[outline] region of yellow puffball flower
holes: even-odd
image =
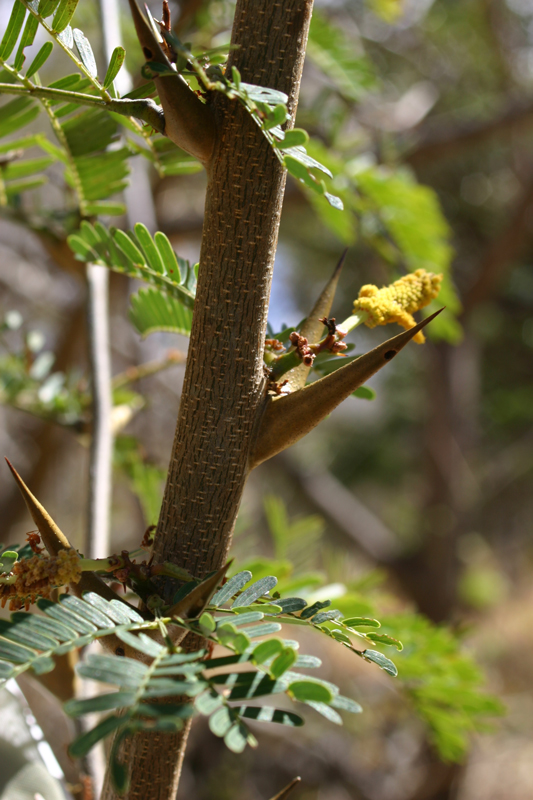
[[[357,298],[354,303],[354,312],[368,314],[365,324],[370,328],[395,322],[407,329],[414,327],[416,322],[412,314],[430,303],[438,295],[443,276],[431,273],[423,269],[419,269],[414,272],[404,276],[390,285],[379,289],[373,285],[366,285],[362,287]],[[422,344],[425,340],[424,334],[420,331],[414,336],[414,341]]]

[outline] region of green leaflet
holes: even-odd
[[[48,40],[40,49],[28,68],[26,75],[27,78],[31,78],[44,64],[53,51],[53,43]]]
[[[343,97],[357,102],[376,82],[371,62],[366,56],[355,52],[353,42],[348,40],[340,28],[330,23],[324,15],[315,9],[311,21],[308,43],[307,56],[323,71]]]
[[[159,290],[150,288],[151,289],[142,289],[130,298],[131,307],[129,316],[132,323],[143,338],[154,332],[162,331],[190,336],[192,321],[192,311],[184,306],[180,301],[163,293]]]
[[[2,113],[0,121],[0,138],[7,136],[32,122],[40,113],[40,108],[32,99],[25,97],[20,97],[10,101],[2,106]]]
[[[14,48],[24,22],[26,10],[20,0],[16,0],[5,32],[0,45],[0,59],[7,60],[11,54]]]
[[[252,573],[248,571],[242,571],[230,578],[224,585],[213,597],[210,604],[215,607],[219,607],[223,605],[247,584],[252,577]]]
[[[394,663],[384,655],[376,651],[370,650],[367,649],[361,653],[365,660],[370,661],[376,664],[387,673],[394,677],[398,676],[398,671]]]
[[[136,323],[143,334],[154,328],[186,333],[190,330],[190,314],[185,313],[193,308],[196,283],[195,273],[189,262],[176,256],[166,236],[159,232],[153,239],[145,227],[137,225],[136,231],[127,233],[113,228],[108,229],[101,223],[91,225],[87,222],[81,226],[79,232],[68,237],[69,245],[79,260],[92,261],[132,277],[142,279],[159,291],[148,295],[137,295],[138,299],[132,303]],[[175,300],[184,308],[180,311],[176,305],[164,301]]]
[[[194,711],[209,717],[209,727],[234,752],[240,752],[248,745],[255,746],[256,742],[246,725],[246,719],[292,726],[303,725],[303,719],[292,711],[266,706],[241,705],[248,700],[278,694],[309,705],[333,723],[340,724],[339,710],[355,713],[361,710],[357,703],[341,696],[335,684],[290,670],[294,666],[306,669],[320,667],[320,661],[312,656],[298,656],[297,642],[269,638],[254,645],[251,640],[278,632],[281,627],[278,621],[264,621],[266,609],[281,619],[296,620],[291,616],[284,616],[282,599],[276,598],[276,605],[258,602],[277,582],[273,576],[265,576],[244,589],[252,577],[250,572],[244,571],[232,577],[213,598],[212,609],[233,599],[236,613],[216,617],[208,610],[199,619],[188,622],[189,630],[206,632],[211,639],[233,650],[231,655],[204,660],[205,650],[192,653],[175,652],[164,640],[156,641],[143,630],[150,625],[130,606],[117,600],[108,601],[93,593],[86,593],[82,599],[64,594],[58,603],[41,599],[38,604],[44,617],[17,611],[9,621],[0,621],[0,679],[9,678],[30,667],[38,674],[55,668],[52,656],[78,648],[110,633],[145,655],[145,663],[130,658],[104,654],[90,654],[77,668],[78,675],[118,688],[102,695],[71,701],[64,707],[68,714],[76,717],[91,713],[116,711],[75,741],[69,750],[74,757],[83,756],[96,742],[117,731],[112,760],[117,758],[116,742],[141,730],[177,731]],[[87,247],[97,249],[109,233],[99,222],[93,226],[84,221],[81,228]],[[330,630],[315,627],[316,615],[332,613],[319,611],[329,603],[322,601],[305,609],[310,618],[297,620],[331,636]],[[128,773],[117,760],[117,785],[127,785]],[[217,671],[228,667],[248,663],[253,669],[231,673]],[[302,610],[303,600],[289,597],[286,607]],[[188,624],[162,618],[160,624],[170,626]],[[172,703],[158,704],[158,698],[176,698]],[[4,557],[7,568],[12,561],[8,550]],[[371,651],[365,651],[364,656],[372,659]],[[189,698],[184,702],[177,699],[185,695]]]
[[[266,594],[277,585],[277,579],[273,576],[266,576],[253,584],[239,595],[232,605],[232,609],[236,609],[240,607],[247,606]]]
[[[113,52],[110,61],[103,83],[104,88],[109,88],[118,74],[124,62],[126,53],[125,49],[118,45]]]
[[[288,693],[295,699],[303,702],[330,703],[333,697],[330,691],[323,685],[309,681],[295,681],[289,685]]]
[[[30,14],[27,19],[14,62],[14,66],[17,71],[20,71],[25,61],[24,49],[27,47],[32,45],[38,28],[38,22],[37,18]]]
[[[59,4],[60,0],[40,0],[38,7],[38,11],[39,15],[45,18],[53,14]]]
[[[60,33],[66,29],[70,22],[74,14],[79,1],[80,0],[61,0],[58,8],[53,20],[52,28],[56,33]]]

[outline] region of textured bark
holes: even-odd
[[[248,469],[249,456],[265,396],[263,352],[271,282],[285,182],[284,171],[259,130],[241,106],[220,95],[212,98],[218,139],[208,169],[208,185],[198,285],[186,373],[165,493],[154,548],[156,561],[171,560],[200,577],[221,566],[226,559]],[[289,95],[289,112],[295,113],[313,0],[238,0],[231,42],[240,46],[230,60],[240,71],[242,80],[280,90]],[[133,769],[128,800],[170,800],[176,794],[187,732],[177,735],[140,735],[128,744],[126,759]],[[115,796],[107,781],[102,797],[109,800]]]

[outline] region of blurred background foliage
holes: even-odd
[[[314,137],[307,150],[333,171],[327,189],[342,197],[346,209],[339,213],[289,177],[269,316],[274,331],[304,318],[345,246],[350,246],[333,311],[338,320],[346,318],[362,283],[383,284],[419,267],[446,274],[441,300],[447,305],[424,346],[413,345],[371,382],[376,400],[350,398],[302,443],[258,468],[249,481],[233,548],[240,567],[279,575],[280,583],[332,598],[342,613],[380,617],[384,632],[402,640],[406,649],[393,657],[401,674],[398,682],[320,641],[304,644],[324,660],[325,673],[365,708],[341,730],[310,717],[302,734],[263,735],[260,751],[233,756],[199,722],[194,729],[181,788],[182,796],[238,800],[269,797],[298,773],[303,777],[300,800],[529,800],[533,793],[532,477],[533,457],[533,137],[533,1],[523,0],[316,0],[297,123]],[[1,324],[0,353],[1,449],[80,549],[84,539],[90,415],[84,273],[65,241],[79,227],[79,203],[65,184],[57,153],[38,138],[43,123],[28,119],[26,148],[34,166],[10,158],[10,131],[0,123],[0,238]],[[112,549],[134,548],[157,515],[179,400],[187,338],[158,332],[142,340],[127,320],[129,297],[139,282],[112,274],[111,307],[116,443]],[[113,218],[122,228],[139,221],[167,234],[180,257],[198,261],[206,176],[159,144],[146,158],[133,160],[127,219]],[[173,8],[176,33],[196,46],[213,47],[228,41],[234,4],[228,0],[183,0]],[[0,485],[1,539],[22,542],[31,523],[6,470]],[[488,735],[470,734],[497,710],[497,701],[477,690],[481,680],[476,663],[484,668],[491,692],[501,698],[507,710]],[[97,5],[81,2],[75,22],[88,34],[100,64]],[[128,70],[137,82],[142,63],[129,14],[123,20]],[[384,331],[359,329],[349,336],[361,353],[385,337]],[[47,84],[68,71],[64,56],[54,53],[45,66]],[[4,29],[12,4],[0,6],[0,27]],[[124,159],[115,162],[117,184],[124,179]],[[455,635],[474,660],[458,652]],[[131,135],[131,149],[147,144]]]

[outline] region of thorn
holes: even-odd
[[[332,306],[340,275],[348,251],[346,247],[337,263],[331,277],[324,288],[299,332],[299,334],[311,343],[317,342],[321,336],[323,328],[320,318],[328,317]],[[304,387],[311,367],[301,364],[286,373],[288,391],[293,392]]]
[[[6,458],[7,463],[18,485],[27,507],[40,534],[43,542],[49,554],[55,556],[63,549],[72,549],[72,545],[43,506],[30,491],[10,461]],[[92,591],[109,600],[121,598],[101,579],[93,572],[83,572],[79,582],[70,584],[70,589],[76,596],[81,597],[83,592]]]
[[[29,512],[41,536],[43,542],[49,554],[55,556],[63,549],[71,549],[71,544],[46,510],[30,491],[16,470],[6,457],[7,464],[11,471],[24,499]]]
[[[188,594],[166,612],[170,616],[184,616],[190,618],[198,616],[208,604],[224,577],[233,560],[230,560],[214,574],[199,584]]]
[[[162,78],[154,77],[165,120],[164,134],[172,141],[205,164],[210,161],[216,140],[215,121],[212,109],[201,102],[178,72],[166,75]],[[135,0],[128,0],[137,36],[146,60],[169,66],[170,62],[157,38],[159,34],[152,29],[150,11],[146,8],[148,18],[142,13]]]
[[[297,776],[279,793],[274,796],[271,800],[285,800],[288,796],[291,791],[301,782],[301,777]]]
[[[336,371],[295,392],[274,399],[269,398],[259,429],[254,449],[250,458],[250,469],[292,445],[308,433],[324,418],[328,415],[345,399],[391,360],[427,325],[445,309],[441,309],[409,329],[395,336]]]

